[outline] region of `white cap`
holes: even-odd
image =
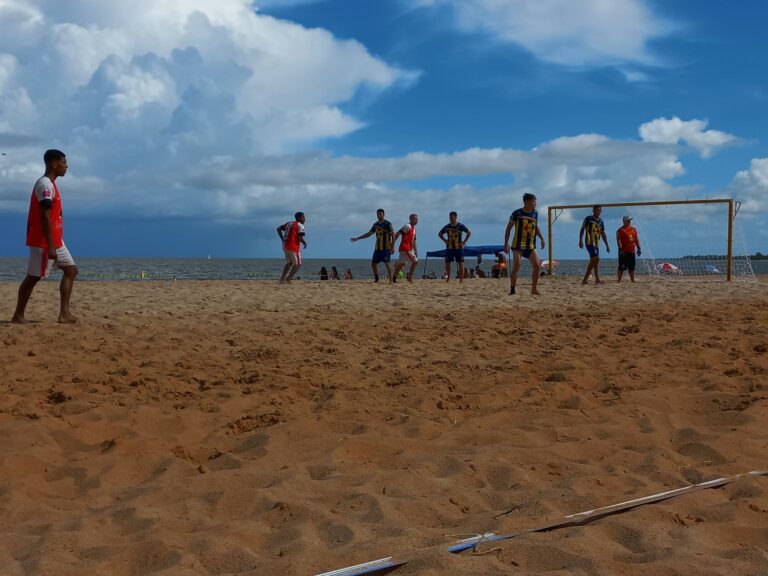
[[[629,215],[624,215],[623,217],[623,221],[631,221],[632,219],[633,218]]]

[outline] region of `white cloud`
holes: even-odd
[[[741,211],[746,214],[754,214],[765,212],[768,207],[768,158],[755,158],[751,160],[749,169],[737,172],[736,176],[728,188],[728,192],[734,199],[742,202]]]
[[[0,130],[7,132],[46,134],[88,153],[96,163],[100,153],[107,154],[107,145],[136,138],[140,126],[145,145],[159,158],[193,152],[205,156],[215,152],[222,142],[235,141],[243,153],[288,150],[320,139],[345,135],[364,125],[362,121],[347,114],[339,107],[361,90],[378,91],[415,81],[416,74],[398,69],[371,55],[358,41],[337,39],[325,30],[308,28],[256,13],[248,0],[138,0],[128,3],[106,3],[95,0],[29,0],[23,4],[10,0],[0,0],[0,30],[24,29],[23,37],[0,39]],[[211,130],[219,136],[208,140]],[[140,142],[127,142],[128,149]]]
[[[699,151],[703,157],[707,158],[713,155],[719,149],[738,143],[739,139],[731,134],[716,130],[706,130],[708,120],[696,120],[684,121],[677,117],[670,118],[660,118],[641,125],[639,131],[643,141],[670,144],[676,144],[684,140],[691,147]]]
[[[414,6],[433,8],[444,6],[450,9],[459,28],[468,32],[482,32],[501,42],[520,45],[542,60],[572,66],[630,63],[653,64],[659,63],[647,46],[653,39],[666,36],[676,29],[676,25],[660,16],[655,15],[645,0],[410,0]]]

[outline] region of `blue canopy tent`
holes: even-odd
[[[462,249],[465,257],[475,257],[487,254],[494,255],[498,253],[505,253],[504,246],[502,245],[484,245],[480,246],[466,246]],[[433,257],[444,258],[447,253],[447,249],[432,251],[427,251],[424,263],[423,277],[425,276],[427,263],[429,257]]]

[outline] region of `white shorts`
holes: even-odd
[[[290,263],[295,266],[301,265],[301,257],[300,252],[296,252],[284,249],[285,259],[286,262]]]
[[[57,250],[57,260],[48,259],[48,252],[47,248],[35,247],[29,247],[29,257],[27,274],[30,276],[44,278],[55,268],[59,268],[76,265],[71,255],[66,246],[63,244]]]
[[[418,258],[417,258],[415,253],[412,249],[411,251],[400,251],[397,263],[408,264],[414,264],[418,262]]]

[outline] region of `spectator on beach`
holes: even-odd
[[[475,268],[470,268],[469,271],[469,278],[475,278]]]
[[[602,207],[596,204],[593,208],[593,214],[589,216],[585,217],[579,233],[579,248],[584,248],[585,244],[590,257],[586,272],[581,284],[587,284],[590,274],[594,272],[595,280],[595,284],[600,284],[599,271],[599,242],[601,238],[604,242],[607,252],[610,253],[610,248],[605,231],[604,223],[601,217]]]
[[[393,242],[393,246],[399,237],[401,240],[399,250],[399,257],[395,265],[394,272],[395,277],[409,264],[409,269],[406,275],[407,282],[412,282],[414,273],[418,262],[418,254],[416,242],[416,226],[418,223],[418,214],[411,214],[409,217],[409,223],[404,225],[395,235]]]
[[[486,278],[486,273],[481,269],[479,265],[475,267],[475,274],[477,278]]]
[[[329,275],[327,270],[325,266],[322,266],[319,272],[319,276],[321,281],[325,280],[325,281],[329,280]]]
[[[460,284],[463,280],[464,276],[464,254],[463,250],[471,235],[471,231],[463,224],[458,221],[457,212],[453,211],[449,213],[449,223],[444,226],[438,234],[439,238],[446,244],[445,269],[445,276],[446,282],[450,282],[451,266],[451,262],[456,262],[458,267],[458,276]]]
[[[623,225],[616,231],[616,237],[618,248],[618,264],[617,281],[621,282],[624,270],[628,270],[631,282],[635,283],[635,269],[636,265],[635,252],[638,257],[641,255],[641,248],[637,230],[631,225],[632,217],[626,214],[623,218]]]
[[[277,228],[278,235],[281,239],[286,262],[280,278],[280,283],[290,283],[301,266],[301,256],[300,251],[302,245],[306,250],[307,246],[305,239],[304,223],[306,219],[303,212],[296,212],[294,221],[285,223]]]
[[[74,281],[78,273],[78,269],[63,240],[63,224],[61,196],[56,183],[57,178],[64,177],[68,168],[66,156],[61,150],[51,149],[44,152],[45,174],[36,181],[31,196],[27,224],[26,244],[29,248],[29,256],[27,273],[18,290],[17,304],[11,322],[21,324],[27,323],[25,312],[27,304],[36,285],[42,277],[46,277],[54,267],[60,269],[63,274],[59,287],[60,303],[58,322],[64,324],[73,324],[78,319],[70,313],[70,300]]]
[[[352,280],[353,278],[352,272],[350,268],[347,268],[345,271],[344,276],[344,280]]]
[[[349,238],[353,242],[367,238],[374,234],[376,235],[375,247],[371,262],[372,270],[374,277],[374,282],[379,282],[378,264],[383,262],[387,270],[387,274],[390,284],[393,280],[392,271],[390,265],[391,255],[394,245],[394,233],[392,224],[385,219],[385,211],[381,208],[376,211],[377,216],[377,220],[368,232],[360,236]]]
[[[523,197],[523,207],[514,211],[511,215],[505,231],[504,251],[508,252],[511,248],[513,252],[513,263],[510,278],[510,295],[514,295],[516,291],[516,283],[523,257],[528,259],[533,268],[531,294],[539,295],[537,288],[539,277],[540,263],[536,249],[536,238],[540,238],[542,250],[545,246],[544,238],[538,226],[538,213],[536,209],[537,196],[526,192]],[[514,228],[514,234],[510,245],[510,234]]]
[[[330,279],[333,280],[340,280],[340,277],[337,269],[336,266],[332,266],[330,275]]]

